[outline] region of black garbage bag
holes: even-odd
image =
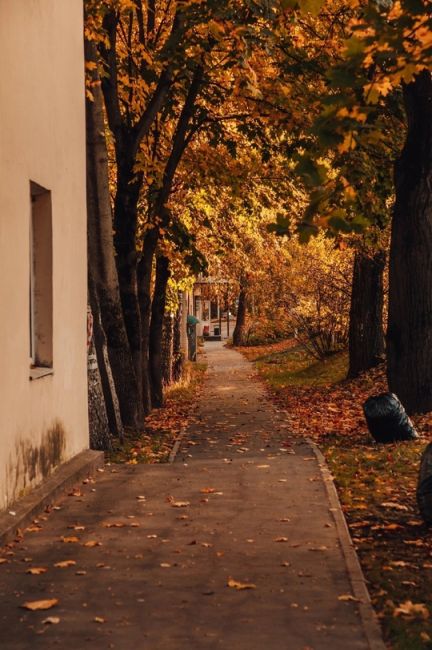
[[[422,456],[417,487],[417,502],[422,517],[427,524],[432,524],[432,442],[426,448]]]
[[[416,439],[418,436],[411,421],[405,411],[400,401],[396,395],[392,393],[385,393],[368,398],[363,405],[363,409],[370,433],[377,442],[384,443]]]

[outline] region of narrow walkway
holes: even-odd
[[[0,567],[0,647],[4,650],[61,648],[177,650],[364,650],[381,646],[368,643],[350,583],[334,517],[316,457],[309,446],[289,439],[287,423],[266,399],[262,387],[252,376],[252,367],[238,354],[215,343],[206,345],[210,371],[192,424],[185,435],[175,464],[152,466],[111,466],[60,504],[59,508],[29,530]],[[28,611],[19,607],[23,602],[44,599],[58,599],[58,604],[48,611]],[[34,575],[27,573],[30,567],[44,569]],[[52,624],[42,622],[48,617],[55,617]]]

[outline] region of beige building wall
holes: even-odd
[[[0,347],[0,509],[3,509],[50,473],[54,467],[88,447],[86,340],[87,269],[86,259],[85,137],[84,72],[82,0],[0,0]],[[53,270],[52,343],[53,373],[30,381],[29,289],[30,259],[31,181],[51,191],[52,207],[52,264]]]

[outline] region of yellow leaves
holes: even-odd
[[[368,103],[373,104],[377,103],[381,96],[386,96],[393,88],[393,84],[391,80],[387,77],[382,77],[384,78],[374,80],[370,83],[366,84],[363,88],[365,99]]]
[[[53,599],[49,599],[33,601],[28,601],[21,605],[22,608],[33,611],[46,610],[58,605],[59,600],[55,598]]]
[[[343,141],[338,145],[338,149],[339,153],[344,153],[354,149],[356,146],[356,142],[355,140],[352,132],[348,132],[350,133],[345,134]]]
[[[227,585],[229,587],[238,590],[245,590],[256,589],[256,585],[252,583],[245,583],[238,581],[237,581],[230,577],[228,580]]]
[[[210,20],[208,24],[208,29],[210,34],[217,39],[223,38],[225,34],[225,31],[224,24],[219,22],[215,20]]]
[[[97,616],[95,616],[93,620],[96,623],[101,624],[105,623],[105,618]]]
[[[89,540],[82,545],[85,547],[92,548],[97,546],[101,546],[102,545],[101,542],[100,542],[96,540]]]
[[[339,117],[346,117],[356,121],[362,123],[366,122],[367,118],[367,114],[358,106],[354,106],[349,109],[346,107],[339,109],[336,115]]]
[[[75,543],[79,543],[79,538],[75,536],[62,536],[61,539],[62,542],[68,544]]]
[[[47,572],[47,568],[43,567],[31,567],[25,572],[28,574],[35,575],[39,575],[43,574]]]
[[[313,16],[317,16],[319,13],[323,5],[325,0],[299,0],[298,5],[299,3],[300,9],[303,13],[309,13]]]
[[[283,543],[288,542],[288,538],[283,536],[279,536],[281,537],[277,537],[273,540],[274,542]]]
[[[424,603],[414,603],[409,599],[394,609],[393,613],[393,617],[397,617],[401,616],[409,619],[420,618],[425,620],[429,619],[430,613],[428,609]]]

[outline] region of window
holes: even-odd
[[[30,278],[29,285],[30,361],[32,371],[30,375],[32,379],[49,373],[46,372],[38,373],[37,369],[52,369],[53,363],[53,280],[52,239],[52,211],[51,192],[32,181],[30,187],[31,210],[30,227]]]

